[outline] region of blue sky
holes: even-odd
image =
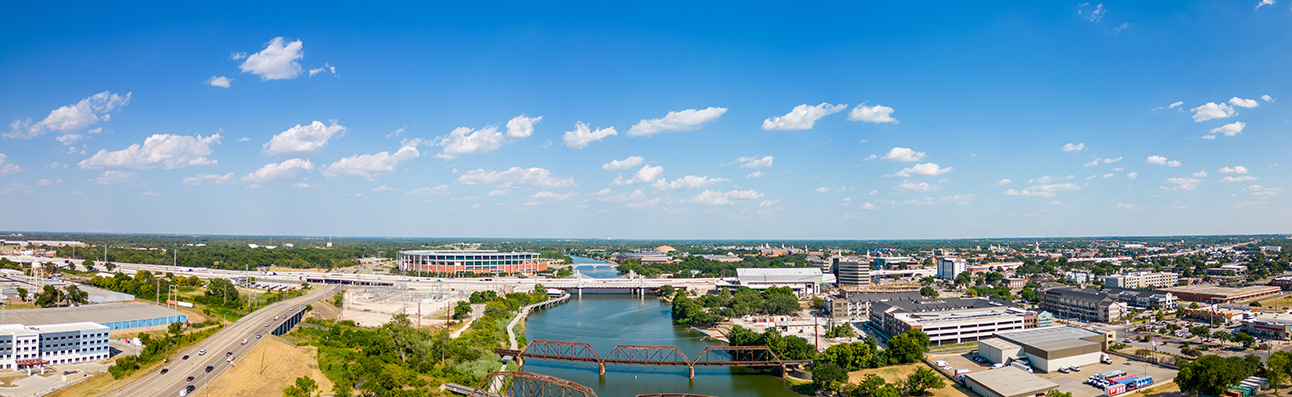
[[[1292,73],[1292,0],[1191,2],[1046,2],[926,4],[856,2],[803,6],[730,3],[407,5],[398,7],[237,4],[207,6],[13,3],[0,17],[0,230],[84,232],[472,237],[864,239],[1260,233],[1286,233],[1292,123],[1287,110]]]

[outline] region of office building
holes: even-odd
[[[871,305],[878,302],[901,300],[906,301],[916,301],[924,298],[918,291],[909,291],[907,292],[849,292],[841,296],[833,295],[825,298],[827,310],[831,316],[837,319],[859,320],[864,321],[869,318]]]
[[[86,322],[34,326],[26,326],[22,324],[0,324],[0,370],[14,370],[47,364],[55,365],[77,363],[106,359],[110,357],[109,340],[109,329],[104,325]]]
[[[1105,287],[1112,287],[1129,289],[1133,289],[1153,287],[1166,287],[1175,286],[1178,282],[1178,276],[1176,273],[1164,272],[1156,272],[1139,271],[1135,272],[1130,272],[1120,275],[1114,275],[1106,276],[1104,280]]]
[[[1039,292],[1040,308],[1050,312],[1059,318],[1070,318],[1093,322],[1108,322],[1117,320],[1128,312],[1127,305],[1107,294],[1096,290],[1062,286],[1052,286]]]
[[[874,268],[880,270],[899,269],[905,269],[909,263],[913,263],[912,258],[904,256],[894,256],[882,257],[882,256],[874,259]]]
[[[951,280],[955,279],[958,275],[966,270],[968,262],[960,258],[943,258],[938,262],[937,271],[937,278],[942,279]]]
[[[838,286],[845,288],[863,288],[869,286],[871,282],[870,270],[871,264],[863,259],[859,258],[844,257],[838,258],[837,267],[838,271],[837,276]]]
[[[872,326],[881,330],[887,339],[912,329],[921,329],[930,339],[930,343],[934,345],[963,343],[990,337],[999,332],[1025,329],[1031,317],[1035,317],[1036,313],[1013,307],[1009,303],[981,298],[946,298],[911,301],[897,300],[878,302],[871,305],[869,318]]]
[[[400,252],[400,269],[409,274],[454,274],[473,273],[477,274],[500,273],[532,273],[547,270],[547,262],[538,260],[540,254],[529,252],[500,252],[492,250],[412,250]]]

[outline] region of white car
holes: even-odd
[[[995,369],[1003,367],[1003,364],[999,363],[996,363],[991,366],[992,369]]]
[[[1062,367],[1058,369],[1059,372],[1064,373],[1069,373],[1070,371],[1068,367]]]
[[[200,350],[199,349],[198,355],[201,356],[205,354],[206,352],[206,350],[204,349]]]

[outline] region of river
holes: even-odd
[[[671,324],[670,306],[648,295],[645,299],[625,293],[611,294],[598,294],[585,291],[583,297],[572,297],[569,302],[550,309],[535,312],[527,318],[525,335],[528,340],[552,340],[590,343],[600,356],[609,353],[617,344],[678,346],[692,361],[707,346],[721,344],[702,340],[701,334]],[[533,359],[525,361],[525,370],[566,379],[590,387],[601,397],[633,396],[648,393],[687,393],[716,396],[800,396],[774,372],[759,372],[747,368],[697,367],[695,379],[688,379],[687,367],[607,364],[605,376],[598,375],[597,364]],[[596,261],[588,258],[574,257],[576,264]],[[589,268],[583,266],[584,274],[593,277]],[[618,276],[611,267],[608,278]],[[594,270],[604,276],[606,267]]]

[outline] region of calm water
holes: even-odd
[[[526,335],[527,340],[552,340],[590,343],[600,356],[607,354],[618,344],[677,346],[692,360],[707,346],[718,344],[701,340],[701,335],[671,324],[670,307],[649,296],[644,299],[626,294],[593,294],[586,291],[582,298],[575,296],[568,303],[531,314],[527,320]],[[593,388],[600,397],[633,396],[646,393],[689,393],[717,396],[799,396],[790,389],[791,385],[774,374],[758,373],[745,368],[697,367],[695,379],[688,379],[687,367],[619,365],[607,365],[605,376],[598,375],[596,364],[532,359],[525,362],[525,370],[559,377]],[[581,262],[575,257],[576,264]]]
[[[572,256],[573,264],[578,271],[586,277],[595,278],[616,278],[620,276],[612,263],[607,262],[592,258],[577,256]],[[595,267],[589,265],[601,265]]]

